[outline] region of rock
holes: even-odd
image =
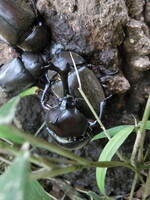
[[[132,19],[130,19],[130,20],[127,24],[126,28],[127,32],[127,36],[125,41],[124,42],[124,47],[127,53],[131,55],[132,56],[137,56],[137,55],[141,56],[150,54],[150,43],[149,30],[145,23],[143,23],[139,21]]]
[[[147,0],[145,3],[145,19],[148,24],[150,23],[150,2]]]
[[[130,88],[130,84],[128,80],[122,75],[115,75],[113,76],[105,76],[101,78],[101,83],[105,85],[107,85],[107,87],[112,93],[117,94],[122,94],[127,92]]]
[[[145,57],[135,57],[131,58],[131,66],[138,70],[139,71],[146,71],[150,69],[150,61],[148,56],[143,56]]]
[[[98,49],[103,49],[107,47],[111,47],[112,42],[114,46],[120,45],[122,43],[124,36],[123,27],[128,20],[127,8],[123,0],[115,0],[113,1],[109,0],[107,1],[103,0],[99,3],[95,0],[80,1],[73,3],[73,0],[56,0],[52,1],[44,0],[37,0],[37,6],[41,13],[43,13],[47,24],[52,27],[52,36],[54,40],[58,43],[60,43],[64,46],[66,50],[69,49],[76,52],[84,54],[92,51]]]
[[[97,50],[99,51],[94,51],[90,57],[89,59],[90,63],[91,63],[97,66],[101,72],[107,75],[109,74],[109,75],[117,73],[119,70],[119,65],[120,65],[119,63],[118,50],[114,48],[107,48],[109,49],[105,49],[101,51]]]
[[[144,21],[143,11],[144,9],[145,4],[145,0],[126,0],[126,2],[129,12],[129,16],[130,16],[135,19],[137,20]]]

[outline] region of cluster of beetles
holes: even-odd
[[[77,102],[79,101],[70,94],[68,83],[68,75],[73,67],[71,58],[69,52],[65,51],[62,51],[50,61],[48,62],[38,53],[46,47],[49,40],[49,34],[47,29],[39,19],[41,18],[33,4],[27,4],[27,2],[20,0],[0,0],[0,38],[13,47],[21,49],[21,56],[18,57],[5,64],[0,67],[0,85],[7,93],[24,90],[35,84],[37,80],[43,81],[45,87],[41,96],[41,106],[47,111],[46,122],[47,129],[53,140],[59,145],[67,149],[75,149],[84,146],[91,138],[92,127],[97,123],[96,121],[92,122],[87,119],[84,114],[77,109]],[[48,70],[52,70],[60,76],[63,88],[63,97],[59,99],[58,105],[52,106],[46,103],[45,97],[48,91],[51,87],[52,82],[48,77]],[[79,65],[85,60],[79,55],[72,52],[76,64]]]

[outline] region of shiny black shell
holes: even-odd
[[[41,50],[47,45],[47,40],[48,42],[49,38],[47,31],[45,27],[41,25],[39,26],[37,23],[38,19],[37,18],[36,12],[24,1],[20,0],[1,0],[0,3],[0,38],[6,42],[7,43],[13,46],[18,46],[24,50],[34,52]],[[37,26],[38,28],[35,27]]]
[[[88,122],[86,117],[80,112],[76,109],[76,105],[72,97],[64,97],[60,105],[56,107],[50,108],[47,114],[46,121],[47,129],[51,136],[54,141],[59,145],[63,146],[63,148],[70,149],[78,148],[86,144],[90,139],[88,135],[87,134]]]
[[[66,68],[67,64],[73,65],[72,58],[71,60],[70,52],[68,51],[63,51],[57,54],[55,54],[55,55],[51,61],[53,64],[62,70],[64,70]],[[76,53],[71,52],[73,57],[76,64],[76,65],[80,65],[84,63],[86,61],[82,58],[84,57],[82,57]]]
[[[58,107],[56,108],[51,108],[47,115],[46,122],[48,128],[52,130],[55,134],[61,137],[78,137],[84,135],[87,129],[88,125],[87,119],[85,118],[83,114],[79,112],[76,108],[70,108],[62,110],[62,109]]]
[[[15,58],[13,59],[9,62],[1,66],[0,71],[0,85],[4,90],[6,92],[11,92],[16,93],[21,91],[33,85],[36,79],[37,79],[44,74],[45,70],[41,67],[45,65],[44,61],[41,56],[36,54],[26,52],[22,55],[22,59],[20,58]]]
[[[19,43],[20,39],[24,33],[25,32],[31,27],[33,23],[36,19],[36,16],[32,9],[23,1],[17,0],[1,0],[0,3],[0,36],[8,43],[15,46]]]
[[[26,88],[31,86],[33,81],[33,78],[26,69],[25,69],[23,64],[19,58],[16,58],[14,59],[8,63],[4,65],[0,68],[0,84],[6,92],[12,92],[16,90],[21,90],[23,88],[27,89]]]

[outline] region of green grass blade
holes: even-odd
[[[26,192],[27,194],[27,196],[26,200],[52,200],[52,199],[48,194],[43,188],[38,181],[34,180],[35,181],[30,181],[29,184],[29,186]]]
[[[18,95],[18,96],[22,97],[35,94],[36,93],[38,93],[36,92],[40,89],[39,88],[35,86],[36,87],[32,87],[24,91]]]
[[[0,124],[6,124],[11,123],[14,118],[17,106],[19,102],[20,98],[21,97],[16,96],[18,97],[15,97],[9,100],[7,103],[0,107]]]
[[[26,200],[26,191],[28,186],[29,174],[29,163],[28,161],[29,157],[29,153],[27,149],[23,151],[21,151],[21,152],[18,156],[13,163],[0,178],[0,199],[3,200],[18,200],[16,199],[22,200]]]
[[[131,126],[129,125],[119,125],[121,126],[112,127],[114,128],[107,129],[107,133],[112,137],[118,133],[118,132],[124,128]],[[92,140],[96,140],[104,138],[106,138],[106,136],[103,130],[102,132],[101,132],[93,137]]]
[[[117,133],[107,144],[103,150],[99,158],[99,161],[110,161],[114,155],[121,145],[133,130],[134,128],[134,126],[129,126],[127,127],[126,127]],[[105,182],[106,172],[107,168],[96,168],[96,178],[98,186],[101,192],[106,196],[105,189]]]
[[[38,88],[37,87],[33,87],[31,88],[27,90],[26,90],[18,95],[19,96],[14,97],[11,99],[6,103],[2,106],[0,108],[0,124],[7,124],[11,123],[14,118],[17,106],[21,97],[22,97],[35,94]]]
[[[23,139],[22,134],[20,130],[14,127],[7,125],[0,125],[0,138],[4,138],[9,140],[13,142],[20,143],[18,144],[23,144],[25,141],[25,139]]]
[[[103,200],[101,197],[94,192],[92,191],[88,191],[90,192],[85,193],[92,198],[94,200]]]

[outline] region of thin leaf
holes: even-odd
[[[38,181],[34,180],[35,181],[30,181],[29,184],[29,186],[26,192],[27,194],[27,196],[26,200],[52,200],[52,199],[48,194],[43,188]]]
[[[15,115],[16,109],[20,99],[20,97],[16,96],[18,97],[15,97],[10,100],[5,104],[1,107],[0,108],[0,124],[6,124],[11,123]]]
[[[20,130],[11,126],[7,125],[0,125],[0,138],[4,138],[12,141],[13,142],[20,143],[18,144],[23,144],[25,141],[26,140],[22,138],[22,135]],[[16,134],[16,133],[20,133],[21,134]]]
[[[29,152],[26,148],[23,152],[22,150],[21,152],[13,163],[11,167],[10,166],[2,176],[1,174],[0,181],[0,199],[3,200],[26,200],[26,190],[28,185],[29,175],[29,165],[28,161],[29,157]]]
[[[85,200],[85,197],[84,199],[80,197],[76,196],[75,199],[76,200]],[[62,198],[62,200],[63,200],[63,199]]]
[[[28,142],[33,145],[37,145],[39,147],[46,149],[50,151],[58,154],[69,158],[72,159],[76,160],[80,163],[89,164],[89,161],[86,159],[82,157],[78,156],[71,152],[67,150],[63,149],[60,147],[52,143],[50,143],[42,139],[35,137],[31,134],[27,133],[22,130],[20,130],[15,127],[11,125],[0,125],[0,134],[3,134],[3,130],[5,130],[7,134],[7,130],[8,131],[7,138],[5,139],[12,137],[12,141],[15,141],[16,139],[16,142],[20,143],[22,142],[21,139]],[[15,138],[10,135],[14,135],[16,136]],[[65,168],[64,169],[65,171]]]
[[[92,198],[94,200],[103,200],[101,197],[94,192],[92,191],[88,191],[90,192],[85,193]]]
[[[36,92],[40,89],[39,88],[35,86],[36,87],[32,87],[24,91],[17,96],[19,96],[23,97],[24,96],[32,95],[36,93],[38,93]]]
[[[103,150],[99,158],[99,161],[110,161],[114,155],[121,145],[126,139],[133,130],[134,128],[134,126],[130,126],[126,127],[117,133],[107,144]],[[101,192],[106,196],[105,189],[104,184],[105,186],[105,182],[106,172],[107,168],[96,168],[96,178],[98,186]]]
[[[118,126],[108,129],[107,128],[107,133],[112,137],[118,133],[118,132],[124,128],[131,126],[129,125],[120,125],[122,126]],[[96,140],[104,138],[106,138],[106,136],[103,130],[102,132],[101,132],[93,137],[92,140]]]
[[[6,103],[2,106],[0,108],[0,124],[7,124],[11,123],[14,118],[17,106],[21,97],[22,97],[35,94],[37,92],[38,88],[37,87],[33,87],[31,88],[27,90],[26,90],[18,95],[19,96],[14,97],[11,99]]]

